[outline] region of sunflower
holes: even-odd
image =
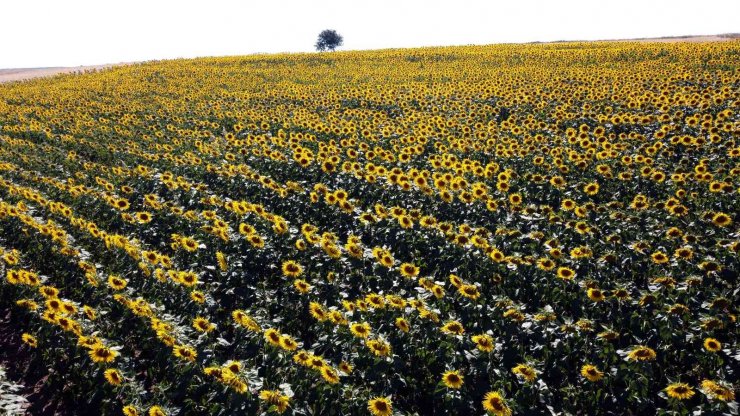
[[[228,371],[231,375],[235,375],[237,374],[242,370],[243,364],[239,361],[230,360],[230,361],[223,365],[223,369]]]
[[[309,284],[304,280],[300,279],[296,279],[293,283],[294,288],[300,293],[304,294],[309,292],[312,287],[310,284]]]
[[[114,290],[120,290],[124,289],[127,285],[128,281],[115,275],[110,275],[107,281],[108,285]]]
[[[734,401],[735,397],[734,392],[731,387],[727,387],[718,383],[714,381],[705,379],[701,384],[701,388],[704,393],[712,399],[718,399],[725,402]]]
[[[280,346],[281,335],[276,329],[272,328],[268,329],[264,332],[264,337],[266,341],[270,344],[274,346]]]
[[[689,247],[682,247],[676,250],[675,249],[674,255],[679,258],[686,260],[690,260],[693,256],[693,250]]]
[[[107,347],[101,344],[94,344],[88,353],[91,359],[95,362],[100,363],[100,362],[109,363],[113,361],[119,354],[118,352]]]
[[[444,333],[454,335],[462,335],[464,332],[464,327],[460,322],[456,321],[447,321],[440,330]]]
[[[159,262],[160,258],[160,256],[154,251],[143,251],[141,254],[150,264],[155,265]]]
[[[104,372],[104,376],[108,383],[114,386],[116,386],[120,385],[123,381],[123,377],[119,370],[115,369],[108,369]]]
[[[561,208],[566,211],[568,211],[573,210],[576,206],[577,205],[575,201],[571,199],[564,199],[561,203]]]
[[[720,342],[716,339],[710,337],[705,339],[703,345],[706,350],[710,352],[717,352],[721,350],[722,346]]]
[[[322,366],[320,371],[322,376],[324,380],[331,384],[336,384],[340,382],[339,376],[336,371],[330,367],[326,366]]]
[[[419,268],[416,266],[410,263],[403,263],[400,267],[400,272],[403,277],[412,279],[418,275],[419,273]]]
[[[389,268],[393,266],[394,261],[393,257],[389,254],[385,254],[380,258],[379,262],[383,267]]]
[[[194,329],[195,329],[199,332],[205,333],[209,333],[215,329],[215,325],[211,323],[208,319],[201,317],[196,317],[193,321],[192,325]]]
[[[377,356],[386,356],[390,355],[391,351],[391,347],[387,342],[380,340],[370,340],[366,342],[367,347]]]
[[[400,227],[406,229],[412,228],[414,224],[412,219],[406,215],[402,215],[397,218],[397,221]]]
[[[139,416],[139,412],[138,411],[134,406],[130,405],[127,405],[122,408],[122,412],[124,416]]]
[[[194,362],[197,357],[197,352],[191,347],[184,345],[178,345],[173,348],[173,354],[178,358],[183,359],[187,361]]]
[[[135,215],[136,220],[141,224],[145,224],[151,222],[152,218],[153,218],[151,214],[147,212],[137,212]]]
[[[548,271],[553,269],[556,265],[556,263],[550,259],[546,258],[541,258],[537,260],[537,267],[543,270]]]
[[[667,386],[664,390],[668,396],[675,399],[682,400],[690,399],[695,393],[693,389],[687,384],[678,382],[679,383],[673,383]]]
[[[262,390],[259,395],[260,399],[275,407],[275,410],[279,413],[283,413],[289,406],[289,402],[290,398],[287,396],[282,394],[278,391]]]
[[[192,271],[178,271],[173,278],[176,282],[180,283],[187,287],[192,287],[199,283],[198,278],[196,273]]]
[[[732,224],[732,220],[729,215],[719,212],[721,213],[717,213],[712,216],[712,223],[717,226],[722,227],[726,227]]]
[[[470,299],[475,300],[480,296],[480,292],[478,290],[477,286],[470,284],[464,284],[459,286],[458,291],[459,294]]]
[[[596,195],[599,191],[599,187],[598,183],[594,182],[593,182],[586,184],[583,189],[583,191],[587,194],[591,196]]]
[[[361,323],[355,323],[351,324],[350,329],[351,333],[355,336],[359,338],[367,338],[370,334],[371,329],[369,324],[365,322]]]
[[[656,354],[654,350],[648,347],[642,346],[637,346],[628,353],[627,358],[633,361],[650,361],[656,359]]]
[[[295,247],[300,251],[302,251],[306,250],[307,246],[307,245],[306,241],[302,239],[298,239],[295,243]]]
[[[32,348],[36,348],[38,346],[38,342],[37,338],[32,335],[27,333],[23,333],[21,337],[23,343],[24,343]]]
[[[462,286],[463,282],[463,280],[458,276],[454,274],[450,274],[449,276],[449,280],[452,285],[459,288]]]
[[[190,294],[190,298],[195,302],[201,304],[205,302],[205,296],[202,292],[198,291],[192,291]]]
[[[97,318],[97,314],[95,310],[91,307],[87,305],[83,305],[83,311],[86,317],[90,320],[94,320]]]
[[[669,261],[669,257],[664,253],[660,251],[657,251],[651,255],[651,259],[654,263],[659,264],[663,264],[668,262]]]
[[[291,337],[287,335],[281,335],[280,340],[280,347],[285,350],[288,351],[293,351],[297,349],[298,347],[298,343]]]
[[[328,319],[328,315],[326,311],[322,305],[316,302],[311,302],[309,305],[309,313],[318,321],[322,322]]]
[[[56,288],[51,286],[41,286],[39,289],[39,293],[46,298],[49,299],[57,298],[60,291]]]
[[[322,357],[318,356],[312,354],[309,359],[307,365],[312,368],[319,370],[326,365]]]
[[[228,263],[226,257],[226,256],[223,252],[219,251],[217,251],[216,256],[217,262],[219,266],[219,268],[222,272],[226,272],[228,269]]]
[[[512,414],[511,410],[508,406],[505,400],[499,392],[490,391],[486,394],[482,402],[483,406],[486,411],[491,413],[497,416],[511,416]]]
[[[345,374],[349,375],[352,372],[353,368],[350,364],[344,361],[342,361],[339,366],[340,371],[341,371]]]
[[[150,408],[148,412],[148,416],[167,416],[167,414],[163,408],[159,406],[155,405]]]
[[[180,246],[181,245],[186,251],[190,252],[194,252],[197,251],[198,247],[198,242],[194,239],[190,237],[183,237],[179,239]]]
[[[440,286],[435,284],[436,285],[431,286],[431,291],[434,296],[438,299],[440,299],[445,296],[445,291],[443,287]]]
[[[531,367],[525,364],[520,364],[512,368],[512,373],[513,373],[523,378],[528,382],[535,380],[537,376],[537,372]]]
[[[254,235],[249,235],[247,238],[248,242],[255,248],[263,248],[265,244],[264,239],[260,236],[256,234],[252,234]]]
[[[565,267],[559,267],[557,270],[557,276],[559,279],[566,280],[573,280],[576,274],[575,271],[569,268]]]
[[[476,345],[477,349],[483,352],[489,352],[493,351],[494,347],[493,339],[490,335],[484,334],[479,335],[475,335],[470,338]]]
[[[301,275],[303,271],[303,267],[293,260],[289,260],[282,263],[282,274],[288,277],[295,278]]]
[[[379,397],[368,400],[368,409],[373,416],[390,416],[392,413],[392,402],[390,398],[380,397]]]
[[[409,332],[410,328],[410,326],[408,322],[405,318],[399,317],[395,319],[395,324],[397,328],[404,332]]]
[[[580,371],[581,375],[590,381],[593,382],[599,381],[603,376],[603,372],[599,371],[595,365],[587,364],[582,366]]]
[[[442,376],[442,381],[446,387],[454,389],[459,389],[463,384],[463,376],[460,375],[458,371],[449,371],[445,372]]]
[[[587,295],[592,301],[597,302],[603,301],[605,299],[605,295],[604,294],[600,289],[596,288],[589,288],[587,291]]]
[[[516,206],[521,205],[522,202],[522,198],[521,194],[517,193],[514,193],[509,195],[509,203]]]
[[[119,210],[123,211],[127,210],[130,206],[130,204],[128,200],[121,198],[122,199],[115,200],[114,203],[115,208],[119,209]]]

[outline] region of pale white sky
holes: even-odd
[[[336,29],[344,38],[344,46],[339,50],[583,39],[587,40],[682,35],[701,35],[740,32],[740,0],[514,0],[498,1],[378,0],[364,1],[340,0],[309,1],[267,0],[257,2],[244,0],[125,0],[6,0],[1,7],[3,18],[0,27],[0,68],[86,65],[182,57],[239,55],[262,52],[311,52],[319,31],[327,28]]]

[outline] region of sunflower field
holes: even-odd
[[[303,415],[736,414],[740,356],[737,324],[740,260],[740,41],[709,43],[608,42],[478,46],[212,58],[149,62],[0,86],[0,298],[7,374],[16,382],[38,384],[28,409],[30,414],[175,415]]]

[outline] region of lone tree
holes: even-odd
[[[317,51],[324,51],[326,50],[333,51],[339,46],[343,45],[343,37],[334,30],[327,29],[323,31],[319,34],[318,39],[315,45]]]

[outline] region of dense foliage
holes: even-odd
[[[327,51],[325,50],[333,51],[339,46],[343,45],[343,37],[334,30],[326,29],[319,34],[315,47],[317,51]]]
[[[576,414],[731,413],[737,411],[739,223],[740,42],[702,44],[568,43],[216,58],[142,63],[103,71],[0,86],[0,300],[24,329],[15,335],[40,373],[49,368],[48,388],[76,399],[78,408],[125,415],[338,414]]]

